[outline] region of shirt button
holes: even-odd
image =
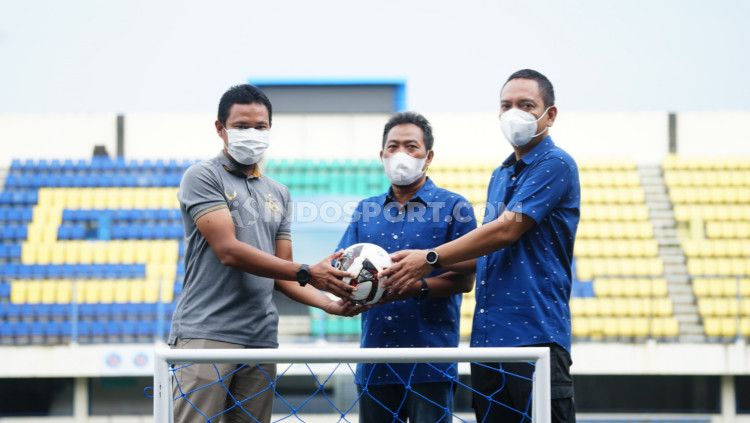
[[[484,313],[484,309],[483,308],[479,310],[480,313]]]
[[[510,178],[512,179],[511,180],[515,181],[516,179],[516,177],[514,176]]]

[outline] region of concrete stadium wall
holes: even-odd
[[[678,152],[682,155],[689,156],[745,156],[750,156],[750,133],[746,130],[750,122],[750,111],[718,111],[716,112],[687,112],[678,114],[677,121]]]
[[[56,158],[84,158],[92,156],[94,145],[105,145],[110,153],[114,153],[116,149],[116,114],[0,114],[0,146],[2,146],[2,156],[0,156],[0,166],[7,167],[13,158],[51,159]]]
[[[562,110],[551,133],[558,145],[567,150],[579,161],[600,160],[633,160],[643,164],[660,162],[668,152],[668,113],[656,112],[623,113],[597,112],[566,112]],[[116,116],[112,114],[0,114],[0,142],[4,153],[0,159],[0,167],[7,166],[12,158],[84,158],[90,156],[95,144],[105,145],[112,155],[116,149]],[[277,114],[274,120],[272,142],[268,157],[324,159],[347,158],[375,158],[378,154],[383,126],[389,115],[382,114]],[[211,157],[221,149],[221,143],[215,132],[213,114],[133,113],[125,115],[125,154],[127,158],[196,158]],[[435,113],[426,115],[434,127],[436,142],[436,163],[452,161],[481,161],[498,163],[511,153],[511,148],[501,135],[496,112],[480,113]],[[677,120],[678,150],[679,154],[704,156],[750,155],[750,136],[742,130],[750,120],[750,111],[740,112],[692,112],[679,114]]]

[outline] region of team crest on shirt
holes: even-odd
[[[237,196],[238,195],[236,191],[233,191],[233,195],[232,193],[231,195],[225,191],[225,196],[229,202],[233,201]]]
[[[267,194],[266,197],[266,206],[269,210],[275,214],[280,214],[282,213],[281,206],[278,200],[275,199],[271,194]]]

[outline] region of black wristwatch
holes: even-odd
[[[439,255],[436,250],[432,249],[428,250],[427,249],[426,258],[426,262],[434,268],[439,268],[441,267],[439,263]]]
[[[421,287],[419,292],[416,297],[419,300],[421,300],[429,297],[429,287],[425,278],[421,278],[420,280],[421,284]]]
[[[303,287],[309,282],[311,278],[311,274],[309,268],[309,266],[305,264],[302,264],[296,274],[296,279],[299,284]]]

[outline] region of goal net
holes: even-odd
[[[455,410],[452,397],[479,397],[493,406],[513,411],[518,417],[517,421],[550,422],[550,372],[549,349],[545,347],[515,348],[362,348],[338,347],[330,345],[320,347],[288,347],[277,349],[171,349],[162,346],[155,351],[154,398],[154,422],[159,423],[182,421],[218,423],[231,414],[236,421],[260,422],[269,420],[276,422],[358,422],[360,412],[387,417],[387,421],[406,422],[409,396],[441,422],[476,422],[492,421],[491,411],[482,416],[476,415],[469,409]],[[468,375],[471,365],[498,372],[504,382],[509,378],[524,378],[531,386],[531,394],[523,406],[505,404],[497,394],[503,389],[505,382],[494,392],[480,392],[474,388]],[[450,383],[450,399],[443,401],[422,390],[418,382],[410,378],[421,365]],[[379,385],[365,374],[355,379],[358,364],[367,363],[369,369],[380,366],[396,375],[397,385],[389,385],[387,400],[376,394]],[[528,363],[532,368],[529,376],[511,373],[492,363]],[[241,373],[245,375],[242,388],[236,383]],[[286,383],[285,379],[294,379],[294,383]]]

